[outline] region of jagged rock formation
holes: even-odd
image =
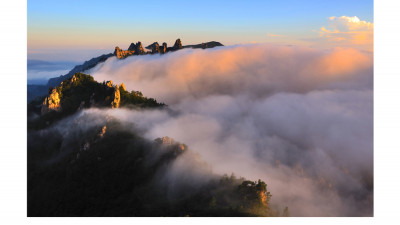
[[[71,78],[62,82],[58,87],[52,89],[51,94],[46,98],[42,105],[41,112],[42,115],[46,114],[52,111],[56,111],[58,112],[62,111],[62,104],[66,110],[72,110],[70,111],[80,110],[86,107],[95,106],[103,106],[109,104],[113,108],[119,108],[121,99],[120,90],[119,85],[113,85],[113,82],[111,81],[104,82],[104,87],[102,88],[100,87],[101,85],[94,81],[91,76],[77,73]],[[97,90],[89,90],[97,83]],[[79,102],[78,106],[75,105]],[[73,95],[78,95],[76,96],[70,96]]]
[[[132,43],[131,44],[128,49],[129,50],[122,50],[116,47],[116,52],[115,50],[114,55],[119,59],[123,59],[129,56],[133,55],[154,54],[170,52],[176,51],[185,48],[199,48],[203,49],[216,47],[219,46],[223,46],[221,43],[213,41],[199,44],[195,45],[190,45],[184,46],[183,47],[181,39],[177,39],[172,47],[167,47],[167,43],[163,42],[162,46],[159,45],[157,41],[152,44],[147,46],[146,49],[150,50],[152,51],[146,52],[145,52],[142,46],[141,42],[137,42],[136,44]]]
[[[100,83],[95,81],[92,76],[80,73],[76,73],[71,78],[64,81],[58,86],[50,89],[50,92],[48,96],[35,100],[28,104],[28,115],[41,115],[39,119],[31,121],[32,123],[27,127],[32,127],[33,129],[46,127],[59,119],[83,109],[93,107],[104,108],[118,108],[122,106],[125,107],[138,109],[139,108],[149,108],[164,107],[166,104],[158,103],[155,99],[144,97],[142,93],[138,91],[134,91],[128,92],[124,84],[116,85],[111,81],[105,81]]]
[[[118,46],[116,47],[115,48],[114,54],[117,58],[121,59],[125,58],[134,54],[136,52],[133,50],[123,50],[118,47]]]
[[[167,49],[167,43],[165,42],[163,42],[162,47],[160,50],[161,53],[166,53]]]
[[[144,49],[141,42],[140,41],[135,44],[133,43],[132,42],[128,49],[128,51],[134,51],[135,53],[135,55],[140,55],[145,53]]]
[[[118,45],[115,49],[114,54],[118,59],[123,59],[129,56],[134,55],[140,55],[145,54],[145,52],[141,42],[140,41],[135,44],[136,43],[131,43],[128,49],[129,50],[123,50],[118,47]]]
[[[154,43],[146,47],[146,49],[152,50],[151,51],[152,54],[156,53],[160,53],[160,47],[158,43],[159,42],[154,42]]]
[[[105,82],[106,86],[111,87],[109,88],[113,87],[113,83],[111,79],[110,81],[107,81]]]
[[[111,103],[111,107],[114,108],[119,108],[120,104],[120,100],[121,100],[120,96],[120,92],[119,87],[117,84],[114,88],[114,91],[112,95],[113,98]]]
[[[60,96],[56,89],[54,87],[51,92],[49,96],[45,98],[44,102],[43,102],[41,110],[41,114],[43,115],[49,112],[54,111],[61,111],[60,98]]]
[[[173,45],[173,50],[178,50],[183,48],[182,45],[182,43],[180,39],[177,39],[175,42],[174,47]]]
[[[122,83],[121,82],[120,87],[122,90],[122,91],[126,91],[126,88],[124,83]]]

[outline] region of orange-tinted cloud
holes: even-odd
[[[329,23],[326,27],[324,26],[319,29],[320,37],[324,38],[330,42],[345,45],[349,44],[352,45],[361,45],[368,46],[367,49],[372,50],[373,38],[373,23],[362,21],[356,16],[352,17],[343,16],[339,17],[332,16],[328,18]]]
[[[371,55],[365,54],[353,48],[341,48],[339,47],[334,49],[329,53],[317,58],[317,59],[308,65],[309,66],[307,70],[311,74],[316,73],[324,75],[328,79],[341,79],[354,73],[358,70],[369,67],[373,64]]]
[[[133,129],[144,131],[150,140],[162,136],[168,136],[187,144],[212,166],[212,171],[220,174],[232,172],[253,180],[260,178],[269,182],[269,187],[275,202],[287,204],[293,216],[372,215],[372,201],[353,201],[362,192],[365,199],[372,199],[373,191],[365,192],[363,176],[372,181],[373,173],[373,73],[372,54],[352,48],[339,48],[324,50],[292,46],[276,46],[264,44],[252,44],[221,47],[210,49],[187,49],[162,55],[145,55],[119,60],[113,57],[89,71],[97,81],[112,80],[116,83],[124,82],[128,90],[139,90],[145,95],[166,103],[175,113],[171,114],[165,110],[147,111],[121,109],[107,111],[106,114],[125,121],[120,124],[135,124]],[[187,171],[186,167],[180,167],[180,171]],[[276,167],[276,160],[280,161],[280,166]],[[350,172],[343,172],[343,167]]]
[[[339,83],[345,83],[345,86],[351,85],[358,86],[368,83],[372,80],[372,54],[352,48],[335,48],[328,51],[302,47],[276,46],[264,44],[249,44],[203,50],[186,49],[175,53],[162,56],[152,56],[130,57],[124,60],[118,60],[112,57],[102,65],[95,68],[90,72],[98,82],[111,79],[117,83],[124,82],[128,89],[139,90],[148,96],[154,97],[169,104],[179,101],[191,95],[197,97],[211,94],[229,94],[236,95],[240,93],[250,93],[259,96],[269,95],[277,91],[296,92],[306,92],[316,89],[320,89],[327,86],[340,88]]]

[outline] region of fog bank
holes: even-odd
[[[372,216],[373,200],[373,75],[372,54],[351,49],[338,48],[328,51],[289,46],[251,45],[238,45],[204,50],[187,49],[163,55],[146,55],[119,60],[114,57],[88,71],[97,81],[110,80],[117,84],[124,82],[128,90],[139,90],[145,95],[166,103],[175,112],[159,111],[141,111],[124,109],[110,110],[89,109],[83,113],[97,115],[108,115],[133,124],[149,139],[165,136],[169,136],[188,145],[191,150],[197,153],[208,163],[216,173],[232,173],[254,180],[261,178],[265,180],[272,195],[272,203],[280,207],[289,206],[291,216]]]

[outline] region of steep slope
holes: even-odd
[[[47,86],[48,87],[52,87],[57,86],[63,81],[72,77],[75,73],[79,73],[90,69],[94,67],[98,64],[107,60],[108,58],[113,56],[112,52],[108,54],[104,54],[100,56],[96,57],[84,62],[82,65],[78,65],[74,67],[71,71],[64,75],[57,77],[49,79]]]
[[[133,124],[120,124],[117,118],[109,118],[98,124],[87,122],[101,119],[88,114],[64,120],[57,126],[39,131],[32,131],[28,133],[28,216],[270,216],[275,214],[270,209],[268,203],[271,196],[267,190],[265,183],[261,181],[255,182],[232,176],[220,176],[213,174],[208,165],[185,145],[166,137],[150,141],[141,137],[138,131],[132,131]],[[182,162],[186,165],[181,167]]]
[[[128,92],[124,84],[115,85],[110,81],[98,83],[90,75],[76,73],[69,79],[65,80],[45,97],[42,102],[34,101],[28,105],[28,186],[28,216],[275,216],[279,213],[271,209],[269,203],[271,195],[267,190],[267,185],[261,180],[255,182],[232,176],[214,174],[210,166],[187,146],[168,137],[164,137],[151,140],[144,138],[140,130],[135,129],[135,121],[122,123],[117,117],[110,116],[107,111],[122,107],[132,110],[142,110],[148,108],[165,110],[165,105],[153,99],[144,97],[139,91]]]

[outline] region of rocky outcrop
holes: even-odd
[[[52,111],[61,111],[61,106],[60,102],[61,102],[60,96],[56,88],[53,88],[49,96],[45,98],[44,102],[43,102],[41,110],[41,114],[43,115]]]
[[[172,47],[167,47],[167,43],[163,42],[162,46],[159,45],[157,41],[152,44],[147,46],[146,49],[150,50],[152,51],[145,52],[142,46],[141,42],[137,42],[136,44],[132,43],[131,44],[128,49],[129,50],[122,50],[117,47],[114,53],[114,55],[118,57],[116,58],[122,59],[127,57],[131,55],[155,54],[161,53],[162,54],[179,50],[185,48],[199,48],[203,49],[216,47],[219,46],[223,46],[221,43],[213,41],[209,42],[207,42],[195,45],[190,45],[184,46],[183,47],[181,39],[177,39]]]
[[[111,87],[113,87],[113,83],[111,79],[110,81],[106,81],[106,83],[105,83],[107,87],[113,88]]]
[[[114,88],[113,97],[111,104],[111,107],[114,108],[119,108],[120,104],[120,100],[121,100],[119,87],[117,84]]]
[[[127,91],[126,87],[125,86],[123,82],[122,84],[121,82],[120,87],[123,91]]]
[[[120,49],[117,45],[117,47],[115,47],[114,55],[119,59],[122,59],[132,55],[134,55],[135,51],[133,50],[124,50]]]
[[[145,53],[144,49],[141,42],[140,41],[135,44],[133,43],[132,42],[128,49],[128,51],[132,51],[136,52],[133,54],[138,55],[140,55]]]
[[[178,50],[183,48],[182,43],[180,39],[177,39],[175,42],[174,46],[173,47],[172,46],[173,50]]]
[[[113,90],[112,94],[110,100],[111,98],[111,107],[114,108],[119,108],[121,99],[120,90],[119,85],[113,85],[113,81],[111,79],[110,81],[106,81],[105,84],[108,88],[112,88]],[[123,83],[122,84],[123,86]],[[124,86],[125,88],[125,85]]]
[[[167,43],[165,42],[164,41],[161,48],[160,49],[161,54],[162,53],[166,53],[167,49]]]
[[[91,76],[83,74],[77,73],[67,80],[61,82],[60,86],[52,89],[48,97],[46,97],[41,107],[41,114],[43,115],[53,111],[60,112],[81,110],[87,107],[96,106],[96,107],[109,106],[112,108],[119,108],[121,100],[120,88],[119,85],[114,85],[112,81],[107,81],[102,84],[95,82]],[[95,85],[98,92],[94,93],[92,89]],[[125,85],[121,84],[125,91]],[[61,107],[62,103],[64,108]]]
[[[159,42],[154,42],[154,43],[146,47],[146,49],[152,50],[151,51],[152,54],[156,53],[160,53],[160,47],[158,43]]]

